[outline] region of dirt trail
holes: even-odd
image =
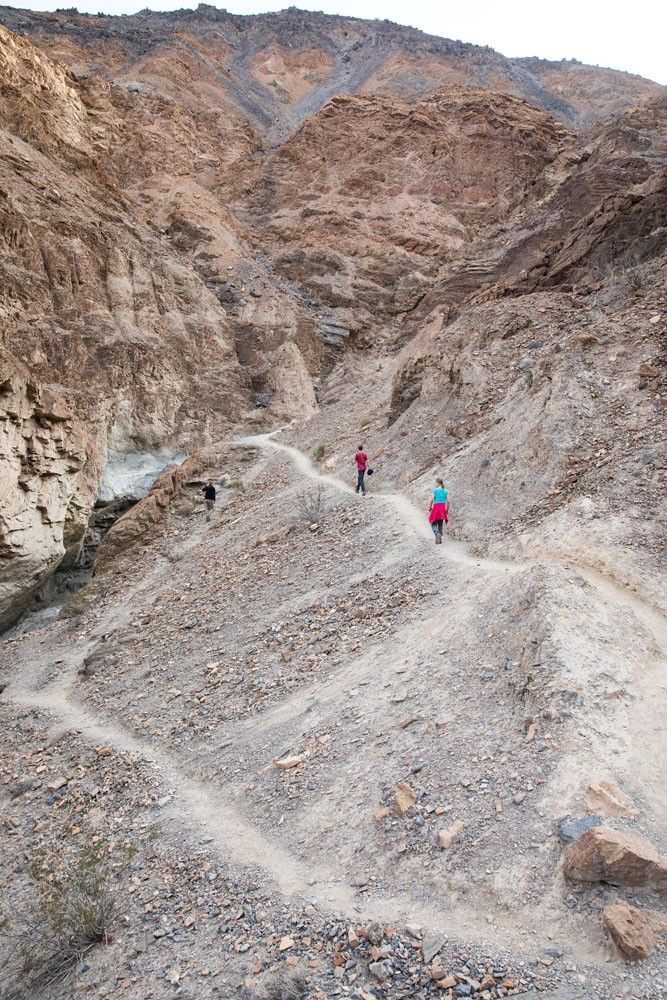
[[[297,448],[273,440],[281,429],[265,434],[237,439],[234,444],[239,447],[257,447],[277,451],[288,455],[300,473],[305,477],[324,484],[349,495],[355,495],[354,489],[339,478],[318,471],[307,456]],[[433,544],[433,534],[423,513],[409,499],[399,492],[389,492],[377,493],[373,492],[366,495],[364,502],[372,502],[391,506],[401,519],[413,532],[416,540],[427,540]],[[444,553],[449,558],[460,563],[488,569],[493,572],[514,572],[521,568],[516,563],[506,562],[486,557],[477,557],[469,552],[464,544],[448,539]]]
[[[38,708],[57,717],[61,730],[78,732],[90,743],[110,745],[117,751],[133,755],[149,763],[175,797],[175,806],[169,811],[196,835],[201,836],[203,832],[212,837],[220,848],[239,865],[264,867],[285,895],[306,891],[308,874],[301,862],[265,838],[241,816],[238,806],[238,794],[228,784],[224,796],[199,783],[184,771],[171,756],[132,735],[108,718],[100,720],[69,696],[67,689],[69,685],[69,677],[65,682],[50,686],[41,692],[25,692],[12,695],[15,704]],[[336,902],[351,906],[351,900],[343,897]]]
[[[359,917],[391,919],[396,922],[419,918],[446,933],[480,935],[477,912],[459,906],[453,914],[431,911],[408,896],[382,896],[361,906],[358,893],[335,872],[325,870],[318,859],[316,872],[309,872],[303,860],[271,840],[243,816],[242,791],[226,783],[224,793],[196,781],[171,755],[132,734],[109,717],[99,718],[76,700],[72,692],[80,665],[102,635],[128,623],[136,604],[129,598],[121,608],[114,607],[97,623],[91,636],[62,658],[57,676],[49,682],[53,667],[48,654],[10,686],[2,697],[19,705],[40,709],[58,720],[54,729],[78,732],[88,742],[112,746],[116,751],[136,756],[151,765],[174,800],[164,811],[196,836],[209,835],[225,858],[238,865],[261,868],[285,896],[306,896],[321,906]],[[276,442],[268,435],[239,440],[237,446],[266,448],[288,454],[302,475],[322,482],[351,495],[355,491],[334,476],[320,475],[300,450]],[[375,647],[325,683],[317,693],[321,702],[359,678],[371,674],[376,665],[377,651]],[[391,504],[412,529],[417,543],[433,537],[421,513],[401,494],[373,495],[374,502]],[[283,704],[254,719],[253,727],[269,729],[280,720],[301,712],[306,701],[315,694],[316,684],[312,691],[297,692]],[[165,567],[160,562],[135,590],[135,595],[148,589]],[[485,562],[465,554],[459,545],[450,555],[476,568]],[[413,647],[424,629],[420,623],[408,627]],[[187,542],[189,547],[196,545],[203,528]],[[491,570],[501,566],[504,571],[514,568],[491,562]],[[498,943],[507,943],[506,928]],[[501,928],[495,928],[491,936],[496,939]],[[400,646],[406,636],[400,633]]]
[[[667,822],[667,795],[661,763],[664,750],[664,725],[662,717],[662,707],[667,686],[667,620],[663,612],[648,599],[601,568],[587,565],[566,553],[541,552],[537,555],[510,562],[471,554],[464,543],[447,539],[446,546],[424,557],[440,560],[449,559],[465,566],[473,566],[491,574],[517,573],[533,567],[554,566],[577,572],[596,593],[601,612],[610,607],[615,613],[630,613],[652,638],[655,649],[647,658],[651,666],[640,676],[633,679],[636,699],[629,713],[632,722],[628,727],[629,732],[643,733],[641,741],[627,741],[625,756],[632,772],[642,775],[642,783],[658,816]],[[308,457],[297,448],[275,441],[282,428],[270,433],[241,439],[235,442],[237,446],[262,448],[280,452],[288,456],[302,475],[350,495],[355,491],[346,483],[334,476],[319,473]],[[396,492],[368,494],[366,501],[390,505],[412,532],[415,542],[432,541],[432,533],[422,512],[403,494]],[[275,710],[277,719],[291,713],[287,703]]]
[[[664,774],[665,734],[664,705],[667,692],[667,621],[656,607],[628,588],[610,579],[598,571],[573,563],[571,564],[610,607],[630,612],[653,639],[654,648],[647,656],[643,672],[632,679],[634,700],[629,710],[628,733],[642,734],[640,740],[628,741],[626,753],[629,771],[641,777],[642,788],[662,826],[667,822],[667,785]]]
[[[652,602],[601,570],[588,566],[565,554],[540,553],[539,557],[510,561],[478,556],[470,553],[464,543],[448,539],[442,555],[457,562],[482,568],[492,572],[516,572],[531,566],[555,565],[576,571],[607,600],[633,612],[653,635],[663,654],[667,656],[667,618]],[[302,475],[350,495],[356,493],[348,484],[336,477],[318,472],[308,457],[296,447],[283,444],[273,440],[282,428],[266,434],[237,439],[234,444],[241,447],[256,447],[278,451],[288,455]],[[401,492],[369,493],[366,499],[391,505],[407,526],[411,528],[417,538],[433,541],[433,536],[424,514]]]
[[[353,914],[401,921],[415,919],[458,937],[474,934],[494,946],[506,946],[517,937],[518,918],[504,913],[496,926],[480,930],[479,913],[459,904],[454,910],[433,912],[407,896],[380,896],[361,907],[356,891],[344,882],[337,871],[324,869],[318,861],[316,872],[309,872],[303,861],[245,819],[242,791],[227,784],[223,792],[195,780],[172,756],[129,733],[109,717],[99,718],[76,701],[72,693],[78,667],[101,634],[130,620],[134,604],[129,598],[122,609],[112,609],[96,626],[91,638],[70,652],[58,677],[44,686],[48,660],[39,663],[18,682],[14,681],[2,697],[19,705],[37,708],[55,716],[60,726],[80,733],[89,742],[108,744],[120,752],[133,754],[149,763],[174,798],[167,811],[179,825],[197,834],[211,836],[225,859],[235,864],[263,869],[285,896],[303,895],[325,907]],[[375,648],[321,685],[297,692],[280,705],[253,719],[253,726],[267,729],[301,711],[309,698],[324,700],[362,674],[371,674],[378,657]],[[651,633],[663,657],[667,642],[667,630],[660,614],[640,598],[595,571],[568,562],[592,585],[606,602],[632,612]],[[301,450],[275,441],[273,434],[238,439],[237,447],[256,447],[286,454],[302,475],[350,495],[354,490],[334,476],[319,473]],[[529,561],[510,563],[470,555],[463,544],[449,542],[440,549],[430,548],[424,556],[430,560],[449,558],[469,568],[492,574],[516,573],[534,564]],[[421,546],[433,537],[423,514],[401,493],[372,494],[366,502],[390,506],[413,533],[413,544]],[[424,624],[407,625],[381,652],[395,656],[395,645],[402,646],[411,627],[416,639]],[[159,564],[137,590],[144,590],[164,567]]]
[[[271,839],[243,815],[243,791],[226,781],[223,792],[196,780],[170,754],[131,734],[109,717],[99,718],[73,698],[72,691],[78,666],[95,642],[91,641],[70,654],[66,667],[54,682],[39,690],[24,685],[3,696],[15,704],[38,709],[57,719],[54,732],[76,732],[93,745],[106,745],[144,761],[152,767],[173,800],[162,811],[195,838],[209,836],[224,859],[238,866],[261,869],[286,898],[296,896],[314,902],[321,908],[347,914],[355,920],[389,920],[395,923],[414,921],[453,936],[486,937],[489,946],[506,947],[515,939],[515,921],[507,919],[499,926],[481,931],[476,908],[459,904],[451,912],[430,908],[407,894],[379,895],[371,900],[361,900],[353,886],[341,878],[340,871],[326,868],[318,858],[316,870],[310,870],[302,858],[279,846],[277,837]],[[377,650],[373,647],[318,689],[318,700],[322,701],[377,669]],[[286,703],[253,719],[252,726],[255,734],[301,712],[309,697],[306,691],[291,696]],[[424,630],[420,624],[413,627],[412,644]]]

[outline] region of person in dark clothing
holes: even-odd
[[[368,465],[368,457],[364,450],[363,444],[358,446],[357,452],[355,455],[355,460],[357,471],[357,482],[355,492],[359,493],[360,491],[364,495],[366,494],[365,481],[365,476]]]
[[[206,512],[206,520],[210,521],[212,509],[213,510],[216,498],[216,491],[212,481],[209,480],[207,484],[203,487],[202,491],[204,495]]]

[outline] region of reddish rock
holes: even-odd
[[[611,884],[635,887],[649,887],[662,894],[667,894],[667,858],[661,855],[650,842],[639,836],[627,834],[604,826],[598,826],[587,831],[566,849],[563,862],[563,873],[572,880],[584,882],[607,882]]]
[[[606,906],[603,912],[603,922],[620,951],[629,959],[635,960],[647,958],[652,952],[661,936],[667,933],[667,917],[657,911],[638,909],[623,901]]]

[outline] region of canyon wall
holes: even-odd
[[[639,78],[571,63],[508,60],[495,52],[390,25],[293,11],[247,18],[202,6],[198,10],[115,18],[64,12],[41,14],[2,8],[0,29],[0,342],[3,346],[0,411],[5,431],[3,482],[3,623],[17,616],[28,595],[64,556],[74,560],[94,499],[143,463],[152,470],[235,434],[237,428],[269,428],[291,419],[309,419],[334,393],[337,378],[366,355],[399,357],[390,392],[388,423],[402,422],[417,399],[465,369],[471,328],[461,314],[489,303],[539,294],[592,294],[612,274],[665,258],[664,89]],[[507,350],[493,362],[510,377],[513,363]],[[661,371],[652,349],[643,361]]]

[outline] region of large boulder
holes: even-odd
[[[655,947],[660,937],[667,933],[667,917],[657,911],[637,909],[623,900],[605,907],[603,914],[603,922],[620,951],[628,958],[632,960],[647,958]]]
[[[563,864],[564,874],[572,880],[591,883],[601,882],[632,887],[647,887],[667,895],[667,857],[661,855],[651,843],[640,836],[629,834],[604,826],[599,826],[588,830],[565,849]]]

